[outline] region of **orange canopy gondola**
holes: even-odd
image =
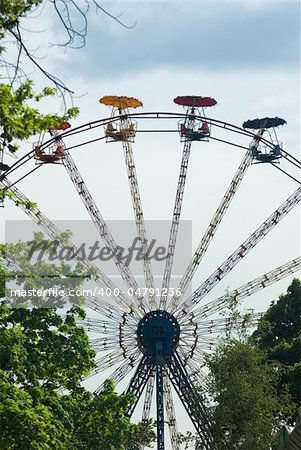
[[[104,96],[98,101],[102,104],[123,110],[124,109],[131,108],[135,108],[143,106],[142,102],[136,98],[123,96]]]

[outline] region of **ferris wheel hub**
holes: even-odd
[[[180,327],[176,318],[165,310],[156,310],[148,313],[138,322],[137,333],[138,344],[141,351],[147,356],[158,358],[172,357],[178,345],[180,337]]]

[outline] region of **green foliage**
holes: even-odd
[[[240,305],[236,295],[231,296],[227,293],[226,305],[225,310],[221,311],[220,315],[226,317],[227,321],[226,320],[225,336],[227,339],[231,338],[240,340],[244,340],[250,333],[250,329],[254,323],[254,309],[248,309],[242,312],[238,308]]]
[[[83,328],[77,325],[77,318],[81,319],[85,317],[85,312],[78,307],[73,307],[62,316],[55,308],[12,308],[3,300],[0,306],[0,450],[22,449],[37,450],[43,449],[74,450],[110,449],[115,450],[139,450],[140,442],[150,443],[155,437],[150,425],[132,424],[124,414],[135,399],[130,395],[118,395],[110,381],[105,383],[104,391],[96,397],[80,386],[81,379],[94,367],[94,351],[90,348],[88,336]],[[28,258],[29,245],[20,242],[13,246],[0,245],[1,266],[5,269],[4,259],[9,253],[15,264],[22,267],[24,286],[30,287],[34,284],[33,267],[38,263]],[[76,286],[80,286],[87,273],[85,268],[77,265],[75,269],[45,263],[43,270],[53,270],[62,282],[70,276],[75,275]],[[62,243],[66,244],[70,238],[70,232],[66,231],[56,238]],[[35,233],[36,242],[44,242],[43,233]],[[58,393],[57,389],[63,390],[65,394]]]
[[[181,448],[185,449],[186,450],[193,448],[196,450],[201,449],[201,444],[199,441],[198,435],[191,432],[192,431],[187,431],[185,434],[179,433],[179,441],[182,446]]]
[[[5,250],[7,260],[13,262],[13,268],[9,272],[4,268],[6,282],[10,281],[6,291],[6,300],[12,307],[21,306],[26,307],[30,306],[39,307],[63,307],[68,299],[71,300],[73,305],[77,306],[83,303],[83,299],[80,289],[85,281],[93,278],[96,274],[95,269],[87,267],[81,261],[72,261],[72,265],[60,260],[58,252],[61,244],[67,246],[70,239],[71,231],[66,231],[57,236],[55,240],[45,240],[43,233],[39,232],[34,233],[34,240],[26,242],[19,242],[15,244],[6,244]],[[11,289],[16,289],[22,291],[22,295],[15,296],[11,295]],[[33,290],[43,290],[44,296],[33,295]],[[73,296],[67,299],[65,293],[73,290]]]
[[[69,299],[65,297],[70,287],[77,289],[81,286],[87,274],[87,269],[79,262],[74,269],[65,263],[57,264],[36,260],[29,257],[31,245],[20,242],[16,244],[9,244],[0,246],[2,262],[0,266],[2,270],[1,290],[5,293],[4,284],[9,278],[18,286],[27,291],[31,289],[43,289],[49,296],[45,298],[35,297],[22,297],[19,302],[14,298],[6,297],[0,308],[0,369],[12,375],[14,381],[26,388],[40,385],[53,388],[63,387],[71,390],[77,388],[82,375],[87,374],[93,366],[94,352],[90,349],[88,337],[83,329],[76,324],[76,319],[84,317],[84,311],[75,306],[63,317],[57,313],[56,309],[47,307],[49,303],[53,306],[63,307]],[[17,267],[22,269],[21,273],[12,272],[8,273],[5,264],[6,256]],[[70,237],[70,232],[66,232],[57,238],[63,242]],[[49,290],[54,287],[65,292],[57,298],[54,291]],[[43,233],[35,233],[36,242],[43,241]],[[29,299],[34,309],[24,307],[29,304]],[[80,296],[74,298],[75,303],[81,300]],[[18,303],[21,307],[13,309],[9,306],[17,306]]]
[[[38,386],[25,390],[12,382],[8,375],[0,370],[0,449],[5,450],[15,449],[44,450],[53,449],[68,450],[138,450],[142,441],[148,446],[154,438],[154,433],[148,425],[144,430],[143,440],[141,440],[141,425],[131,423],[124,413],[133,401],[132,395],[116,395],[113,384],[109,381],[105,383],[104,391],[95,397],[83,389],[79,389],[70,394],[61,395],[52,390]]]
[[[83,407],[76,423],[75,430],[71,444],[71,448],[95,450],[135,450],[140,448],[139,444],[141,440],[141,425],[137,424],[132,424],[129,419],[124,415],[134,400],[134,396],[127,394],[118,395],[115,391],[113,383],[109,380],[105,383],[103,391],[99,395],[92,398]],[[149,429],[144,429],[144,443],[149,444],[154,437],[153,432]]]
[[[20,18],[27,14],[29,12],[36,6],[40,5],[43,0],[1,0],[0,11],[0,38],[4,37],[5,31],[12,29],[19,23]]]
[[[279,400],[278,409],[278,416],[289,424],[293,424],[299,407],[301,403],[301,299],[301,279],[294,279],[288,288],[286,294],[280,296],[277,302],[273,302],[270,307],[260,320],[258,326],[251,339],[258,347],[266,352],[267,360],[277,373],[277,382],[275,386]]]
[[[0,189],[0,201],[5,199],[5,197],[6,197],[14,201],[16,206],[20,206],[19,205],[23,206],[27,209],[29,210],[33,210],[37,207],[37,203],[29,201],[24,201],[23,199],[19,199],[16,194],[16,193],[10,190],[2,189]]]
[[[296,338],[300,337],[301,329],[301,280],[297,279],[294,279],[288,288],[286,294],[280,296],[277,302],[273,302],[271,306],[263,316],[259,323],[257,331],[253,335],[253,337],[257,343],[258,346],[263,349],[276,349],[280,342],[294,343],[293,342]]]
[[[73,432],[73,411],[68,400],[82,393],[80,382],[83,375],[88,373],[94,366],[94,352],[90,349],[88,337],[83,329],[76,324],[76,317],[83,318],[85,313],[77,308],[70,310],[63,318],[55,309],[45,308],[29,310],[24,308],[12,309],[2,301],[0,308],[0,448],[4,450],[13,449],[59,449],[66,450]],[[57,387],[67,389],[72,393],[62,396],[56,392]]]
[[[229,303],[230,317],[229,328],[227,332],[227,338],[214,355],[207,360],[210,370],[210,390],[215,402],[212,410],[213,416],[213,422],[212,431],[214,439],[214,449],[221,450],[237,449],[244,450],[267,450],[274,445],[276,431],[284,421],[288,424],[293,425],[301,399],[301,285],[300,280],[295,279],[288,288],[287,293],[280,296],[279,300],[273,303],[259,321],[256,330],[250,338],[244,333],[238,333],[236,325],[241,323],[241,314],[236,310],[237,305],[235,299]]]
[[[5,297],[5,288],[6,284],[7,270],[5,266],[5,260],[6,252],[5,248],[6,248],[5,244],[1,244],[0,242],[0,299]]]
[[[64,428],[62,423],[56,414],[56,410],[42,402],[37,402],[34,397],[9,380],[9,376],[0,370],[0,448],[4,450],[8,449],[49,450],[54,448],[64,450],[68,435],[68,427]],[[49,403],[53,403],[54,399],[58,400],[58,395],[54,393],[47,396],[52,399]]]
[[[17,140],[24,140],[38,133],[54,128],[62,122],[77,116],[79,112],[77,108],[71,108],[67,110],[66,114],[62,116],[51,114],[44,115],[30,105],[30,102],[34,104],[38,102],[42,99],[56,94],[56,89],[52,88],[46,88],[40,93],[35,93],[32,87],[32,81],[27,80],[15,90],[10,85],[4,84],[0,84],[0,151],[5,149],[14,154],[18,148]]]
[[[273,431],[275,424],[273,414],[276,407],[276,398],[272,389],[273,373],[264,360],[264,354],[247,343],[233,340],[227,342],[219,348],[215,355],[209,361],[211,385],[210,389],[216,404],[213,410],[213,426],[212,431],[214,439],[214,448],[218,450],[240,449],[245,450],[255,449],[260,450],[267,450],[274,441]]]
[[[67,313],[64,319],[53,309],[42,308],[30,310],[23,308],[12,310],[6,305],[2,303],[0,311],[0,369],[11,375],[13,381],[21,387],[26,388],[37,386],[44,386],[51,390],[61,387],[71,390],[76,389],[79,385],[82,375],[87,374],[93,366],[94,352],[90,349],[88,337],[83,328],[77,326],[75,317],[82,317],[83,311],[74,309]]]

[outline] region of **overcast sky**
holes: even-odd
[[[48,44],[64,42],[65,35],[50,7],[44,9],[42,15],[23,26],[40,32],[27,35],[31,48],[36,48],[39,56],[49,55],[42,62],[76,92],[75,104],[81,108],[81,114],[72,124],[80,124],[108,116],[111,111],[97,102],[101,96],[111,94],[135,96],[144,103],[143,111],[183,111],[172,102],[175,96],[191,94],[214,97],[219,103],[206,114],[215,118],[239,125],[248,118],[279,116],[287,120],[287,125],[279,129],[278,136],[290,153],[299,156],[300,90],[300,29],[299,2],[182,2],[178,1],[132,2],[108,2],[105,7],[114,15],[122,14],[121,18],[129,27],[136,23],[133,29],[125,29],[107,16],[90,11],[86,47],[76,50],[59,48]],[[205,266],[196,278],[200,281],[222,262],[274,209],[278,207],[298,185],[269,165],[253,165],[250,169],[210,248]],[[193,222],[193,243],[197,246],[245,151],[214,143],[206,144],[193,143],[182,217]],[[176,134],[137,136],[134,149],[145,218],[170,220],[172,213],[182,147]],[[117,220],[133,218],[121,146],[101,143],[72,153],[105,218]],[[55,219],[76,219],[88,217],[62,167],[48,166],[40,169],[18,185],[31,198],[37,200],[42,210]],[[234,287],[296,256],[299,251],[297,210],[280,224],[266,241],[272,251],[263,250],[265,258],[257,257],[263,242],[216,289],[221,291],[228,286]],[[7,203],[6,213],[8,218],[25,216]],[[45,104],[43,109],[56,111],[59,104],[52,101]],[[47,82],[36,72],[31,75],[41,87]],[[238,275],[244,264],[249,265],[250,274]],[[25,153],[31,149],[32,141],[21,147]],[[280,165],[287,170],[294,170],[283,160]],[[267,296],[265,306],[269,304],[272,296]],[[156,123],[154,127],[162,128],[162,124]],[[83,24],[78,21],[79,30]]]
[[[68,73],[70,67],[87,80],[106,77],[115,78],[125,74],[135,74],[160,68],[171,70],[201,70],[207,73],[238,70],[266,70],[291,69],[296,69],[300,66],[297,56],[299,47],[299,20],[297,4],[281,2],[268,3],[260,2],[249,3],[245,2],[167,2],[117,2],[112,9],[115,13],[123,11],[122,17],[126,24],[137,22],[135,27],[131,30],[119,27],[105,18],[106,26],[100,26],[98,17],[94,17],[89,26],[89,33],[86,47],[79,66],[77,58],[72,58],[65,68]]]
[[[97,102],[102,95],[127,95],[139,98],[144,104],[143,111],[182,111],[172,100],[178,95],[198,95],[215,97],[219,104],[207,112],[209,116],[241,126],[243,121],[259,117],[278,116],[287,120],[287,125],[279,129],[278,136],[288,151],[298,158],[300,153],[300,2],[261,1],[257,2],[235,1],[231,2],[175,1],[131,2],[117,1],[104,4],[111,13],[117,15],[122,12],[121,19],[129,26],[136,24],[132,29],[126,29],[102,14],[95,15],[91,8],[86,46],[78,51],[51,47],[43,64],[56,73],[79,97],[74,100],[81,110],[80,116],[73,124],[79,124],[109,116],[109,109]],[[268,164],[251,166],[239,191],[212,243],[196,277],[195,288],[239,245],[299,186]],[[182,217],[193,222],[193,249],[197,245],[239,164],[244,155],[244,150],[212,143],[193,143]],[[134,149],[142,200],[146,219],[158,219],[171,220],[182,148],[177,134],[157,134],[137,137]],[[121,145],[102,143],[73,151],[72,155],[106,219],[117,220],[133,218]],[[299,212],[295,209],[209,295],[211,299],[223,294],[226,288],[234,289],[244,283],[298,256],[300,249],[299,230]],[[37,202],[42,210],[52,219],[84,219],[88,217],[63,167],[48,166],[41,168],[18,185],[23,192]],[[35,35],[35,44],[39,45],[41,55],[45,54],[48,42],[61,42],[63,34],[53,15],[45,9],[39,23],[33,22],[43,32]],[[292,276],[250,298],[245,304],[260,311],[265,309],[276,296],[285,290]],[[24,219],[24,215],[6,201],[5,217]],[[281,160],[281,167],[293,173],[293,167]],[[48,84],[36,73],[32,74],[40,85]],[[28,152],[33,144],[26,143],[21,152]],[[55,102],[49,102],[48,108],[55,108]],[[162,123],[156,122],[152,126],[162,128]]]

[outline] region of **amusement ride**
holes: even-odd
[[[157,437],[157,450],[165,449],[167,440],[166,425],[168,425],[172,450],[180,450],[181,446],[173,395],[177,395],[191,420],[202,444],[202,448],[208,450],[212,448],[211,428],[206,390],[205,355],[217,346],[227,326],[227,316],[215,316],[226,308],[231,297],[241,300],[299,270],[300,258],[293,259],[213,300],[200,302],[298,203],[301,197],[300,181],[280,166],[280,161],[285,159],[290,165],[300,169],[301,163],[284,149],[277,136],[277,128],[287,122],[277,117],[248,120],[240,127],[208,117],[206,110],[217,104],[216,100],[210,97],[192,96],[179,96],[174,99],[175,104],[184,108],[184,113],[141,112],[135,110],[143,105],[139,99],[123,96],[105,96],[100,99],[100,103],[111,108],[111,113],[108,117],[73,128],[65,121],[49,132],[49,136],[43,135],[34,148],[10,167],[2,162],[0,184],[3,191],[12,193],[11,198],[52,240],[61,234],[61,230],[36,206],[28,208],[29,200],[16,185],[35,170],[42,170],[43,165],[63,165],[105,245],[110,249],[115,264],[126,286],[133,293],[131,297],[117,290],[114,281],[88,259],[81,261],[88,267],[93,266],[97,274],[96,281],[101,287],[110,290],[110,299],[86,297],[85,306],[99,314],[99,318],[80,319],[78,323],[99,337],[91,339],[91,345],[97,352],[96,367],[87,377],[97,377],[102,372],[112,367],[110,377],[117,386],[128,374],[132,373],[126,392],[135,394],[136,400],[127,413],[130,418],[136,408],[139,400],[143,398],[142,423],[149,423],[152,403],[155,398]],[[148,240],[133,151],[133,145],[141,132],[158,132],[156,124],[173,121],[174,127],[163,131],[178,133],[183,148],[167,247],[168,251],[163,274],[160,295],[156,295],[156,286],[150,260],[146,257],[148,249]],[[244,156],[217,208],[184,273],[176,291],[170,299],[167,295],[170,285],[190,156],[192,146],[210,142],[215,141],[246,150]],[[129,267],[125,264],[116,251],[117,244],[71,155],[72,149],[92,145],[100,141],[113,145],[122,146],[129,185],[137,236],[141,242],[144,279],[147,295],[142,295],[138,284]],[[253,164],[270,164],[288,176],[300,186],[191,294],[187,294],[188,288],[248,169]],[[230,138],[217,137],[214,130],[223,130]],[[25,175],[18,176],[18,169],[23,166],[29,167]],[[151,130],[142,130],[145,122],[155,124]],[[241,136],[246,143],[237,142],[235,136]],[[95,391],[96,396],[103,388],[102,382]],[[78,248],[70,241],[68,245],[76,252]],[[91,130],[98,132],[96,137],[90,135]],[[77,144],[69,140],[76,137]],[[14,181],[10,182],[10,175],[14,175]]]

